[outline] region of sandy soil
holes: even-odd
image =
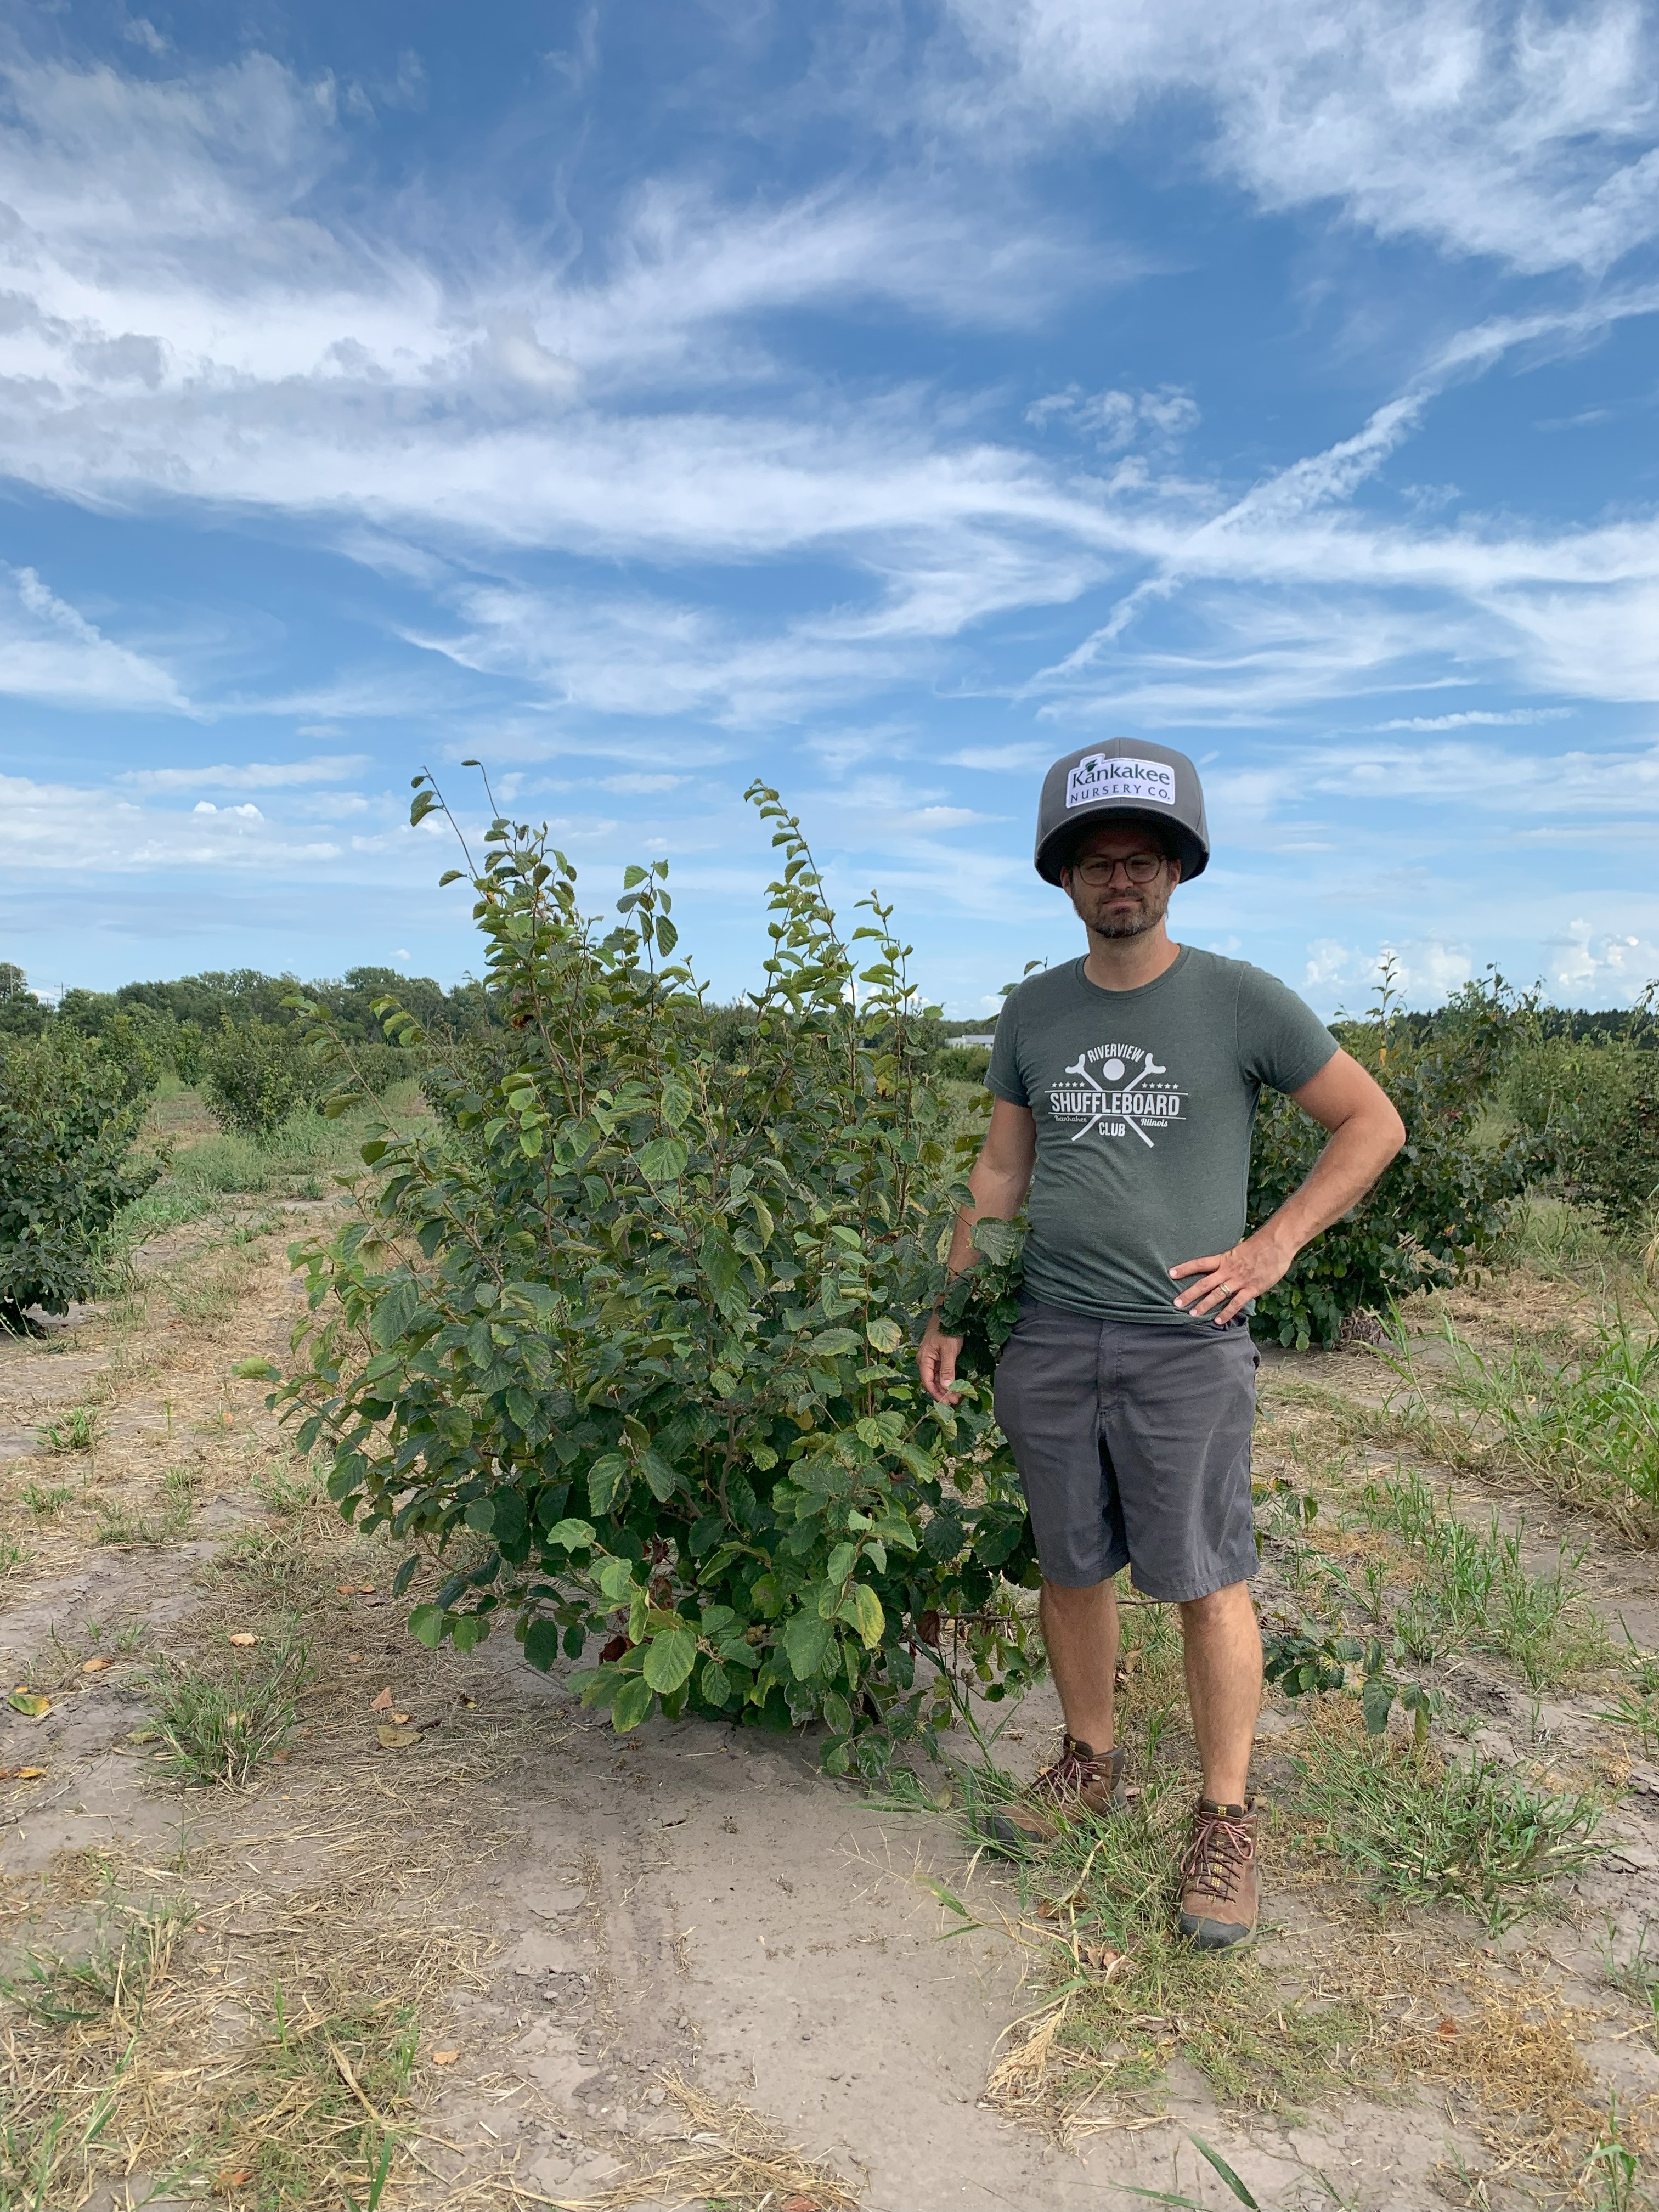
[[[272,1512],[271,1479],[294,1465],[256,1387],[231,1372],[251,1352],[282,1358],[295,1297],[281,1243],[327,1209],[292,1206],[279,1232],[229,1247],[189,1231],[149,1255],[142,1317],[92,1310],[36,1341],[0,1345],[0,1482],[27,1553],[0,1587],[0,1668],[52,1689],[43,1720],[0,1714],[0,1767],[42,1766],[40,1780],[0,1782],[0,1930],[9,1956],[84,1934],[100,1895],[183,1884],[191,1908],[155,2008],[173,2044],[114,2097],[112,2118],[81,2178],[95,2206],[143,2203],[192,2125],[208,2140],[231,2106],[268,2025],[272,1985],[321,2016],[346,1988],[414,1992],[419,2038],[385,2203],[762,2203],[802,2212],[839,2201],[885,2212],[928,2208],[1126,2208],[1161,2190],[1213,2207],[1233,2201],[1189,2138],[1213,2145],[1266,2207],[1541,2202],[1533,2183],[1500,2172],[1504,2118],[1441,2079],[1287,2118],[1219,2109],[1200,2077],[1177,2069],[1155,2111],[1064,2143],[989,2106],[985,2087],[1009,2028],[1031,2004],[1018,1945],[989,1930],[952,1937],[927,1875],[969,1896],[983,1919],[1014,1905],[1007,1874],[973,1856],[951,1812],[895,1812],[817,1772],[810,1743],[658,1719],[622,1743],[498,1636],[465,1661],[421,1653],[386,1603],[387,1558],[313,1509]],[[1601,1946],[1629,1942],[1659,1907],[1659,1771],[1627,1759],[1584,1696],[1534,1700],[1499,1665],[1466,1660],[1450,1686],[1484,1715],[1478,1750],[1513,1764],[1547,1741],[1562,1760],[1619,1765],[1629,1789],[1568,1919],[1529,1924],[1499,1947],[1522,1979],[1579,2012],[1578,2048],[1596,2087],[1630,2112],[1659,2090],[1659,2057],[1635,2010],[1605,1985]],[[244,1791],[187,1790],[158,1774],[143,1736],[145,1655],[216,1650],[239,1619],[269,1624],[286,1592],[302,1593],[317,1671],[290,1753]],[[1659,1581],[1651,1558],[1534,1507],[1528,1537],[1540,1561],[1589,1545],[1589,1591],[1644,1644],[1659,1644]],[[1329,1890],[1276,1886],[1270,1859],[1265,1954],[1294,1974],[1342,1911]],[[240,1540],[288,1532],[332,1565],[279,1588],[226,1563]],[[187,1470],[194,1510],[164,1542],[94,1542],[98,1510],[157,1520],[168,1468]],[[38,1424],[101,1395],[103,1437],[90,1458],[37,1451]],[[253,2203],[246,2171],[209,2143],[195,2179],[149,2201]],[[1052,1742],[1058,1711],[1048,1689],[1032,1695],[1004,1741],[1010,1764],[1036,1764]],[[422,1731],[412,1745],[383,1748],[370,1699],[385,1686]],[[37,1523],[17,1502],[23,1484],[73,1484],[74,1503]],[[1482,1951],[1481,1930],[1440,1913],[1449,1956]],[[1362,1360],[1308,1362],[1296,1371],[1360,1388]],[[1264,1467],[1285,1451],[1294,1413],[1263,1427]],[[1474,2198],[1449,2182],[1459,2163],[1490,2177]],[[1286,1720],[1263,1714],[1264,1772]]]

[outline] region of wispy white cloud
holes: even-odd
[[[740,726],[938,677],[939,645],[1012,611],[1064,605],[1121,579],[1116,609],[1030,686],[1060,714],[1237,722],[1380,689],[1502,675],[1553,691],[1612,699],[1659,696],[1659,524],[1637,514],[1613,526],[1534,530],[1515,519],[1383,521],[1356,503],[1413,436],[1447,380],[1484,372],[1515,348],[1578,343],[1645,304],[1636,292],[1480,324],[1354,430],[1237,492],[1174,466],[1196,403],[1179,387],[1066,386],[1030,404],[1030,442],[988,437],[974,414],[902,384],[854,399],[779,367],[760,334],[767,313],[881,294],[934,319],[1024,315],[1069,264],[1064,232],[1019,209],[1004,222],[914,177],[735,207],[684,181],[650,180],[620,210],[593,276],[535,264],[504,228],[461,292],[447,278],[445,240],[323,220],[319,191],[342,145],[337,93],[256,55],[231,68],[139,83],[107,69],[15,62],[0,194],[19,214],[0,261],[16,303],[3,351],[0,431],[18,469],[43,490],[104,504],[226,506],[298,519],[448,608],[415,632],[465,670],[507,676],[595,714],[696,714]],[[1316,13],[1312,48],[1329,99],[1421,113],[1431,138],[1474,83],[1542,148],[1564,116],[1594,140],[1638,130],[1628,18],[1607,12],[1523,54],[1443,0],[1421,0],[1413,29],[1370,94],[1364,88],[1384,29],[1374,10]],[[1267,84],[1294,56],[1267,13],[1071,14],[1060,0],[1035,0],[1016,16],[1015,87],[1036,88],[1054,57],[1074,53],[1077,98],[1117,115],[1156,87],[1200,82],[1260,35]],[[814,612],[774,619],[611,589],[465,582],[469,567],[542,551],[739,568],[781,556],[833,562],[848,585]],[[224,698],[217,712],[342,715],[419,706],[394,679],[355,678],[313,695]],[[1140,616],[1205,592],[1191,653],[1135,650]],[[1317,137],[1331,111],[1292,69],[1298,126]],[[1107,453],[1081,472],[1048,434],[1063,423]],[[1550,189],[1590,191],[1576,153]]]
[[[157,768],[122,771],[119,782],[136,790],[160,793],[208,789],[273,789],[351,781],[373,765],[368,755],[319,755],[300,762],[222,763],[196,767]]]
[[[0,693],[62,705],[108,711],[191,714],[191,704],[171,673],[154,659],[112,640],[50,588],[32,567],[12,568],[0,562]]]
[[[1381,731],[1405,730],[1431,732],[1477,726],[1526,726],[1571,718],[1576,710],[1570,708],[1533,708],[1509,709],[1469,709],[1437,715],[1395,718],[1375,726]]]
[[[1052,135],[1056,120],[1109,134],[1152,103],[1184,98],[1208,112],[1210,161],[1273,209],[1334,203],[1383,237],[1424,236],[1456,252],[1494,256],[1521,270],[1606,269],[1659,226],[1651,16],[1632,0],[1608,0],[1553,16],[1514,0],[1313,0],[1291,11],[1261,0],[1218,9],[1200,0],[951,0],[951,9],[989,76],[941,88],[941,117],[983,130],[988,109]]]

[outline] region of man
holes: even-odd
[[[1030,1197],[1022,1314],[997,1369],[994,1405],[1022,1474],[1042,1571],[1040,1621],[1065,1716],[1063,1755],[995,1823],[1005,1841],[1048,1841],[1060,1815],[1107,1814],[1122,1800],[1124,1751],[1115,1747],[1113,1697],[1120,1626],[1112,1577],[1127,1563],[1137,1590],[1179,1608],[1189,1700],[1204,1780],[1181,1871],[1181,1929],[1201,1948],[1221,1949],[1249,1939],[1258,1920],[1257,1820],[1247,1779],[1261,1687],[1261,1647],[1248,1583],[1256,1567],[1249,1473],[1255,1366],[1246,1316],[1310,1242],[1363,1196],[1404,1142],[1404,1126],[1385,1094],[1291,991],[1256,968],[1172,942],[1165,923],[1170,893],[1205,868],[1210,851],[1200,779],[1187,757],[1144,740],[1116,740],[1055,762],[1042,786],[1036,853],[1037,872],[1067,893],[1089,935],[1085,957],[1028,978],[1009,996],[999,1021],[988,1079],[994,1110],[950,1251],[951,1273],[974,1263],[973,1222],[1015,1217]],[[1244,1237],[1251,1125],[1262,1085],[1285,1091],[1331,1135],[1302,1188],[1251,1236]],[[962,1339],[943,1334],[935,1314],[918,1350],[923,1387],[949,1404]]]

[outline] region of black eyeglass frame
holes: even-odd
[[[1122,868],[1127,883],[1140,888],[1154,881],[1168,864],[1165,855],[1138,853],[1125,859],[1106,860],[1103,855],[1093,854],[1071,863],[1070,873],[1090,888],[1107,888],[1115,882],[1119,867]],[[1103,869],[1106,872],[1091,874],[1087,871]]]

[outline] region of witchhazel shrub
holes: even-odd
[[[222,1129],[255,1139],[268,1137],[293,1115],[315,1108],[335,1086],[331,1062],[335,1046],[327,1040],[320,1051],[309,1043],[301,1026],[253,1019],[233,1024],[227,1018],[218,1030],[193,1050],[196,1072],[213,1116]],[[356,1082],[362,1091],[377,1095],[397,1076],[414,1072],[416,1062],[380,1043],[356,1043],[352,1050]]]
[[[1615,1231],[1649,1231],[1659,1207],[1659,1052],[1630,1035],[1606,1039],[1547,1038],[1518,1054],[1505,1075],[1504,1101],[1534,1139],[1572,1198],[1595,1205]]]
[[[198,1077],[211,1114],[222,1129],[252,1138],[266,1137],[293,1113],[313,1106],[330,1085],[326,1069],[295,1028],[256,1018],[234,1025],[227,1018],[196,1054]]]
[[[28,1307],[55,1314],[94,1292],[100,1269],[100,1237],[118,1209],[149,1189],[160,1173],[160,1162],[131,1158],[134,1142],[155,1080],[155,1065],[130,1030],[100,1042],[55,1026],[35,1039],[0,1038],[0,1324],[19,1328]]]
[[[867,921],[842,939],[799,824],[769,787],[748,794],[775,832],[764,982],[738,1023],[716,1019],[678,948],[665,862],[628,868],[614,927],[583,915],[571,864],[528,825],[496,818],[471,879],[491,1000],[507,1024],[489,1044],[433,1050],[423,1079],[437,1122],[401,1136],[383,1123],[368,1144],[362,1218],[298,1254],[309,1279],[294,1370],[279,1391],[304,1449],[329,1448],[331,1493],[346,1518],[410,1545],[393,1587],[406,1591],[424,1553],[443,1560],[446,1578],[410,1618],[421,1640],[471,1649],[503,1618],[539,1668],[605,1641],[573,1680],[625,1731],[659,1708],[779,1727],[820,1718],[830,1771],[880,1772],[896,1742],[943,1723],[969,1684],[993,1698],[1026,1675],[1025,1628],[1010,1584],[1036,1582],[1026,1516],[981,1362],[956,1413],[925,1398],[915,1377],[912,1329],[942,1287],[941,1251],[956,1203],[943,1104],[927,1080],[925,1025],[886,908],[866,900]],[[426,1046],[413,1018],[386,1000],[378,1008],[389,1038]],[[412,819],[443,804],[421,776]]]
[[[1387,971],[1372,1018],[1337,1025],[1340,1042],[1378,1080],[1400,1112],[1407,1133],[1401,1152],[1364,1199],[1301,1253],[1282,1281],[1256,1302],[1252,1333],[1300,1348],[1334,1344],[1348,1314],[1381,1309],[1417,1290],[1455,1281],[1492,1251],[1505,1226],[1512,1206],[1544,1162],[1532,1132],[1495,1127],[1489,1109],[1492,1092],[1531,1022],[1532,1001],[1516,998],[1496,975],[1463,988],[1441,1021],[1426,1032],[1399,1018],[1392,973]],[[1326,1133],[1284,1096],[1264,1093],[1255,1126],[1248,1217],[1251,1231],[1261,1224],[1305,1179],[1326,1140]]]

